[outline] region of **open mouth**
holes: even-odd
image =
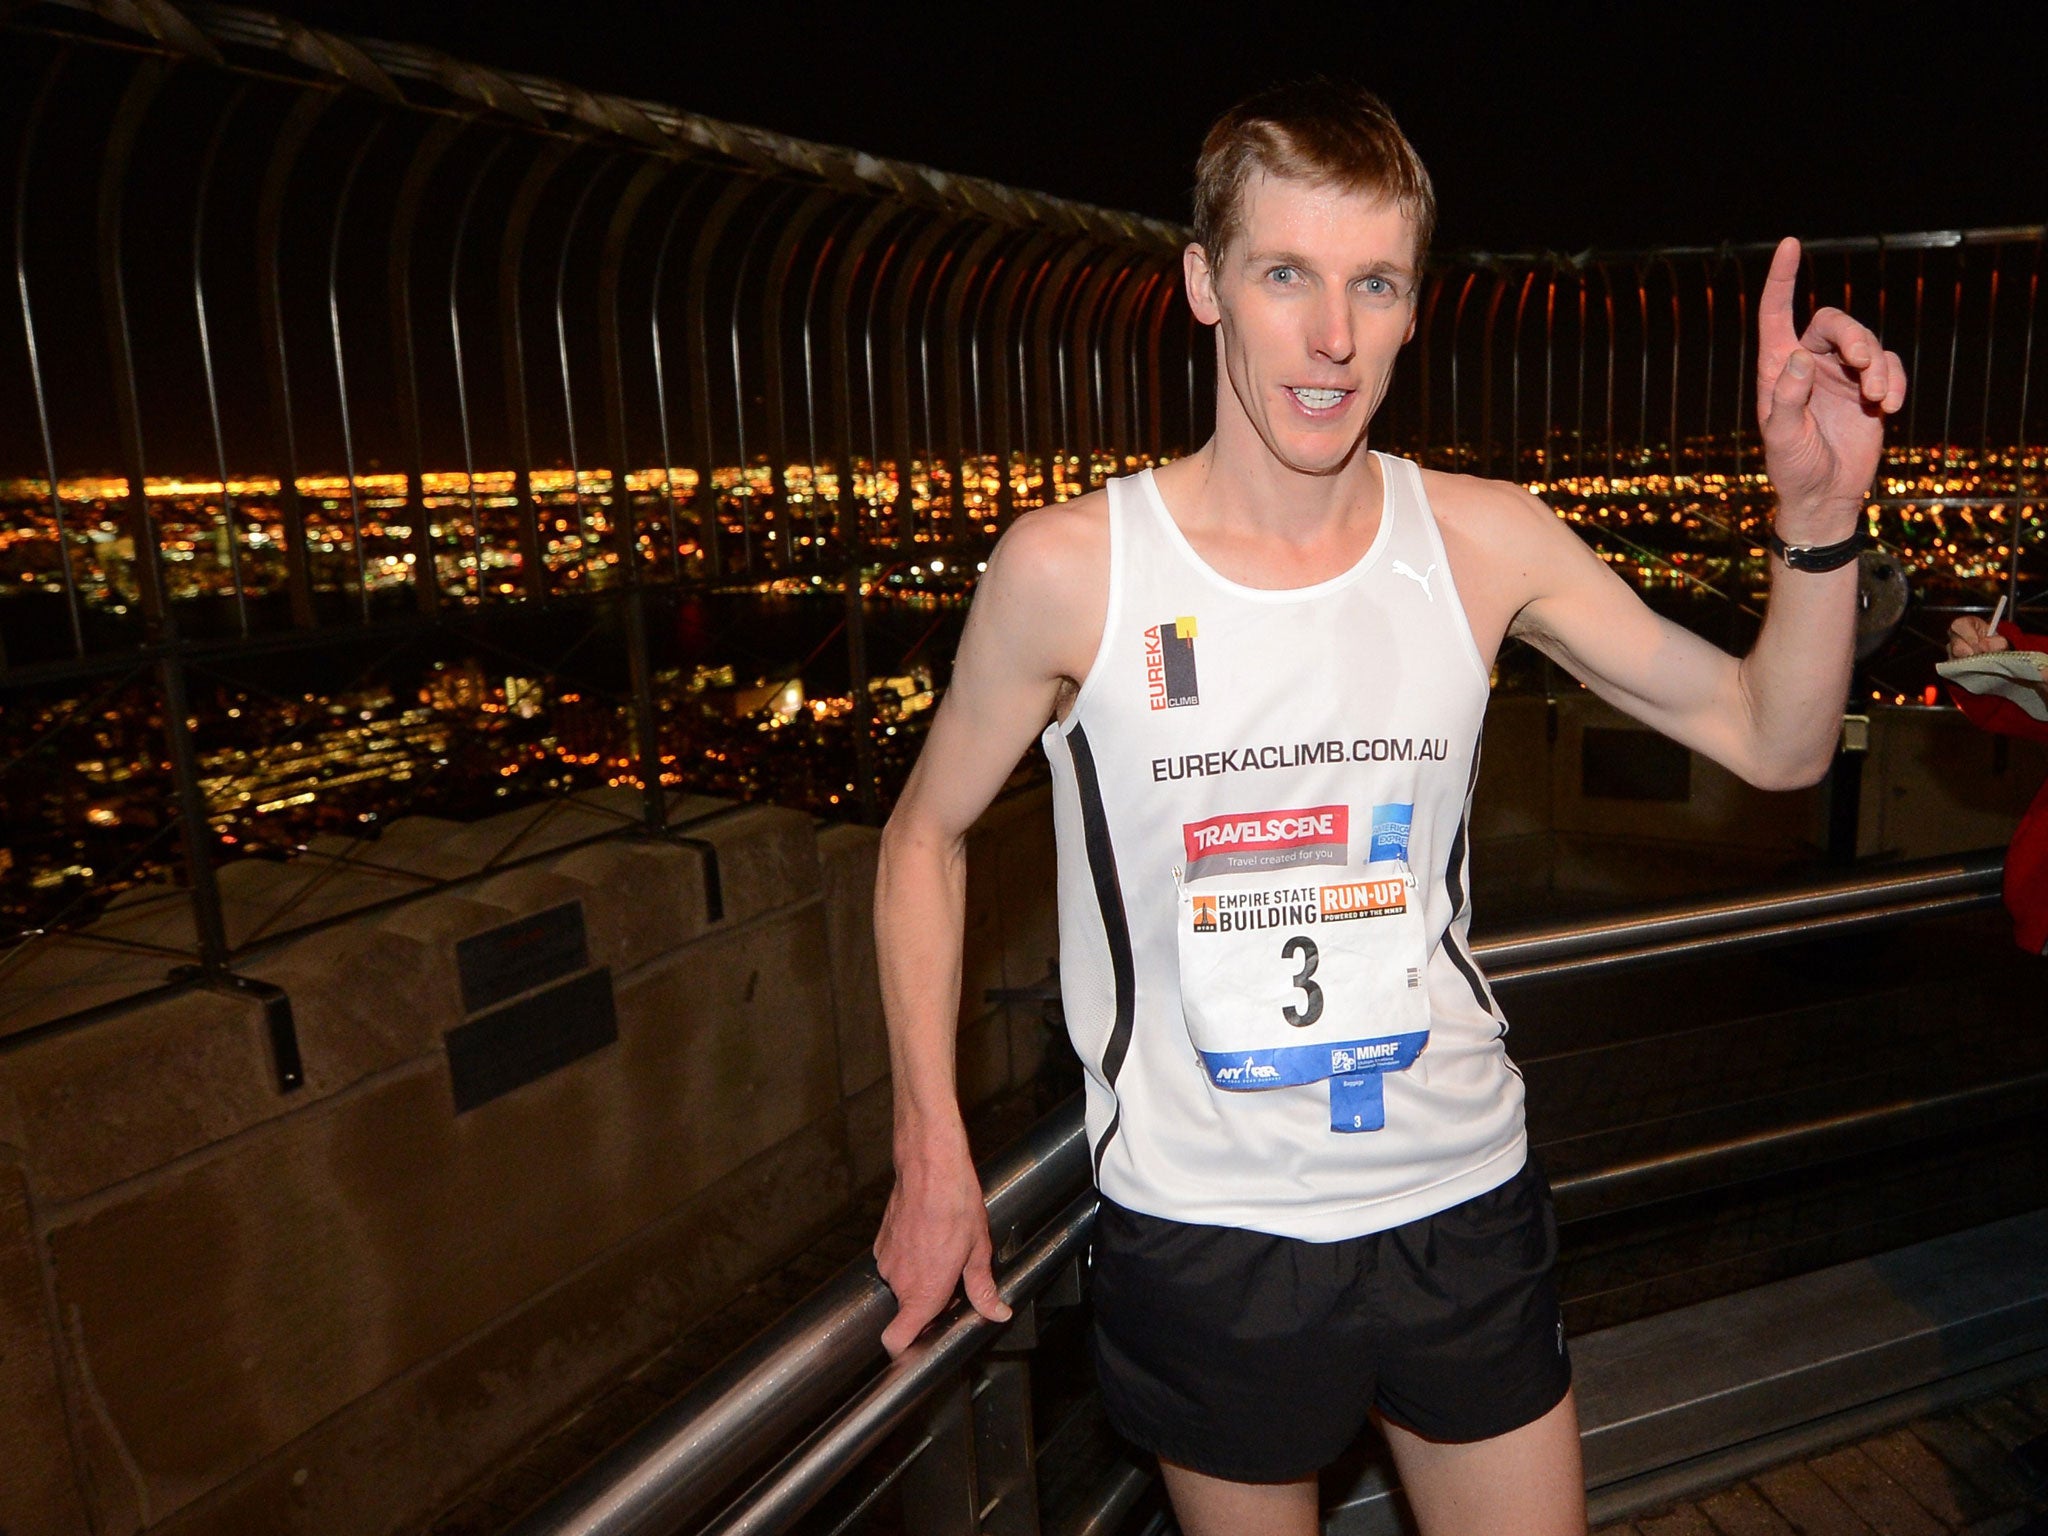
[[[1310,412],[1319,413],[1330,411],[1343,403],[1352,391],[1334,388],[1289,386],[1290,391],[1301,405]]]

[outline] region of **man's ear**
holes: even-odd
[[[1402,346],[1413,340],[1417,330],[1420,305],[1420,284],[1418,283],[1415,297],[1411,300],[1409,320],[1403,338]]]
[[[1190,308],[1196,320],[1205,325],[1216,325],[1220,318],[1220,308],[1216,292],[1216,274],[1205,251],[1199,244],[1191,243],[1184,248],[1183,257],[1184,282]]]

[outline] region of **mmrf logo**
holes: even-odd
[[[1194,645],[1197,629],[1194,616],[1181,616],[1144,631],[1147,702],[1152,711],[1199,704]]]
[[[1213,895],[1197,895],[1192,897],[1192,931],[1199,933],[1213,933],[1218,931],[1218,898]]]

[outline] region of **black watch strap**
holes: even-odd
[[[1765,546],[1794,570],[1817,573],[1832,571],[1855,560],[1870,543],[1866,529],[1860,527],[1848,537],[1833,544],[1817,546],[1789,546],[1773,531],[1766,533]]]

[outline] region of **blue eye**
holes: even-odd
[[[1383,277],[1375,276],[1364,278],[1363,283],[1366,292],[1375,296],[1381,296],[1392,292],[1391,284]]]
[[[1290,266],[1281,265],[1274,268],[1269,272],[1269,277],[1272,281],[1285,284],[1293,281],[1298,274],[1296,269]]]

